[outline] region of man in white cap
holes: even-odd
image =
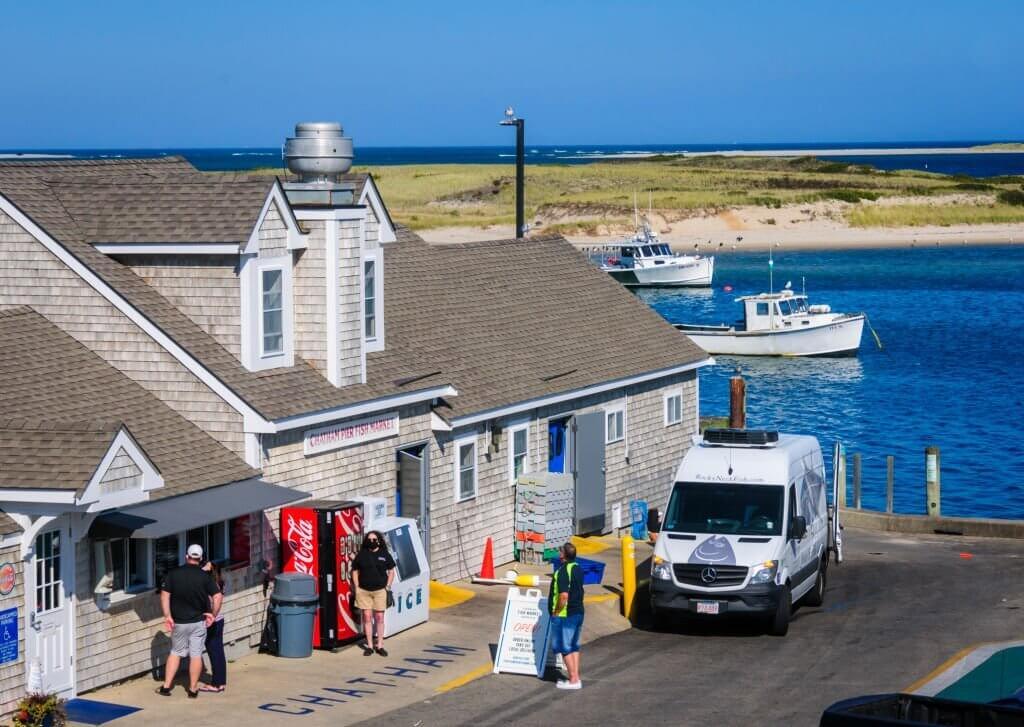
[[[221,607],[223,597],[215,581],[200,566],[203,556],[203,548],[196,543],[187,548],[185,565],[169,571],[161,584],[161,604],[166,626],[171,634],[171,651],[166,662],[164,683],[156,692],[163,696],[170,696],[174,679],[177,673],[182,658],[189,657],[189,685],[186,690],[188,698],[196,698],[198,694],[198,683],[203,667],[202,656],[205,644],[207,628],[212,624]]]

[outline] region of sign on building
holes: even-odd
[[[0,664],[18,661],[18,608],[11,608],[0,612]]]
[[[304,455],[310,455],[399,435],[399,412],[387,412],[372,416],[304,431]]]
[[[524,589],[510,587],[507,596],[506,605],[493,668],[494,673],[507,672],[543,677],[547,660],[549,640],[549,614],[545,596],[537,589]]]

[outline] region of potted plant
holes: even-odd
[[[14,711],[12,722],[13,727],[64,727],[66,723],[66,715],[64,707],[65,700],[59,698],[56,694],[30,693],[20,701]]]

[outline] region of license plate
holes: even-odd
[[[720,602],[716,601],[697,601],[696,610],[698,614],[718,615],[720,612]]]

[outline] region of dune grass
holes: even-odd
[[[811,158],[735,157],[708,156],[691,158],[672,157],[638,160],[611,160],[581,165],[531,165],[526,168],[526,219],[538,231],[591,232],[599,225],[630,225],[636,192],[641,210],[650,205],[671,221],[743,206],[763,207],[767,210],[790,204],[802,204],[835,199],[861,208],[863,202],[885,197],[930,196],[945,194],[966,195],[987,203],[1000,191],[1018,187],[1012,178],[979,181],[967,178],[916,171],[883,172],[866,166]],[[478,227],[514,224],[514,165],[490,165],[439,164],[363,167],[356,170],[372,172],[395,219],[415,229],[455,226]]]
[[[1002,204],[972,204],[934,205],[909,204],[889,206],[864,206],[852,209],[846,213],[847,222],[853,227],[900,227],[945,226],[964,224],[1000,224],[1024,222],[1024,207]]]

